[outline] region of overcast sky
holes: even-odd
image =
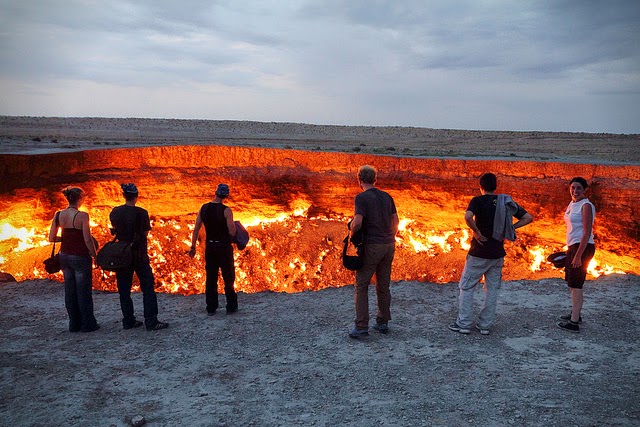
[[[591,0],[448,0],[438,1],[416,0],[181,0],[0,0],[0,115],[137,117],[222,119],[357,125],[389,125],[460,129],[567,131],[640,133],[640,0]]]

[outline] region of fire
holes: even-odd
[[[594,256],[590,262],[587,270],[588,274],[589,274],[596,278],[603,275],[620,274],[625,274],[625,272],[607,264],[603,266],[599,266],[598,262]]]
[[[32,228],[28,230],[25,227],[17,228],[8,223],[4,223],[0,228],[0,242],[4,242],[13,240],[17,241],[16,245],[11,250],[15,252],[22,252],[34,247],[41,246],[45,246],[49,244],[48,239],[42,239],[42,232],[39,232]],[[0,255],[0,260],[6,260],[6,258]]]
[[[179,147],[156,147],[26,156],[0,155],[0,170],[4,170],[0,202],[0,267],[19,280],[48,277],[41,263],[52,251],[47,239],[52,214],[65,203],[57,183],[79,185],[88,193],[83,209],[90,213],[92,233],[101,245],[114,238],[109,231],[109,212],[122,202],[118,183],[134,180],[142,191],[139,205],[150,212],[152,223],[149,251],[158,291],[186,294],[203,293],[205,285],[203,229],[195,258],[187,256],[198,208],[211,197],[211,183],[228,182],[233,189],[228,204],[252,236],[244,251],[234,251],[237,290],[243,292],[299,292],[354,283],[354,274],[341,267],[342,242],[353,211],[353,199],[358,190],[354,182],[354,171],[365,162],[379,167],[381,188],[393,195],[400,217],[392,279],[445,283],[458,281],[473,236],[464,222],[464,210],[471,197],[477,194],[477,177],[488,168],[501,175],[501,188],[523,203],[535,218],[534,224],[518,231],[518,240],[506,244],[504,280],[537,279],[562,276],[562,272],[543,260],[564,244],[564,230],[560,213],[567,202],[565,177],[597,173],[596,200],[600,205],[594,232],[598,237],[596,257],[589,269],[591,276],[624,272],[636,274],[640,271],[640,257],[624,243],[634,238],[635,222],[628,212],[636,212],[638,167],[601,166],[532,162],[512,162],[460,159],[405,158],[394,156],[366,156],[343,153],[313,153],[290,150],[209,146],[187,146]],[[95,269],[94,288],[115,291],[115,275]]]
[[[532,256],[533,260],[529,268],[532,272],[536,272],[541,270],[542,263],[546,260],[545,249],[539,246],[536,246],[528,250],[531,256]]]
[[[293,292],[318,289],[352,282],[353,278],[340,265],[342,238],[347,234],[346,225],[349,218],[340,215],[305,217],[311,206],[308,200],[302,199],[291,202],[291,211],[273,213],[267,216],[247,216],[240,218],[250,232],[251,239],[245,251],[235,251],[236,287],[239,291],[252,292],[269,289],[274,291]],[[195,216],[186,218],[152,218],[152,230],[149,235],[149,252],[156,278],[158,291],[187,294],[203,292],[205,279],[203,248],[202,243],[194,259],[187,257]],[[455,252],[463,257],[470,245],[471,232],[459,222],[454,228],[447,230],[425,228],[425,223],[409,218],[401,218],[397,238],[397,265],[408,259],[415,259],[415,265],[432,270],[431,261]],[[11,253],[28,253],[47,246],[48,223],[29,229],[4,223],[1,228],[0,242],[4,245],[0,254],[0,263],[5,264],[11,259],[15,262],[16,256]],[[527,267],[532,274],[554,271],[544,260],[553,251],[546,246],[532,245],[527,251]],[[93,232],[103,244],[110,239],[108,215],[97,213],[92,220]],[[94,286],[99,289],[116,291],[115,273],[95,271]],[[413,279],[445,282],[458,279],[449,273],[435,271],[428,275],[416,270]],[[11,272],[16,277],[23,279],[48,276],[41,267],[41,260],[45,258],[41,255],[33,263],[29,273]],[[588,271],[593,277],[624,272],[607,264],[601,267],[594,257]],[[461,257],[458,262],[459,271],[464,261]],[[316,243],[301,247],[302,242]],[[222,290],[222,279],[218,283]]]

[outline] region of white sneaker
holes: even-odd
[[[453,331],[458,332],[462,334],[468,334],[471,332],[470,329],[461,327],[456,323],[454,322],[453,324],[449,325],[449,329]]]
[[[490,330],[488,329],[484,329],[479,326],[480,325],[476,325],[476,329],[478,329],[479,330],[481,335],[488,335],[490,334]]]

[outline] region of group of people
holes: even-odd
[[[533,222],[533,217],[507,194],[497,194],[497,179],[494,173],[484,173],[479,180],[481,195],[472,198],[464,215],[465,222],[472,232],[473,236],[459,284],[458,313],[456,320],[448,326],[450,330],[464,334],[470,334],[474,319],[474,292],[484,277],[485,300],[474,325],[482,335],[488,335],[494,322],[505,257],[504,240],[515,241],[516,235],[515,230]],[[350,241],[358,246],[358,253],[363,261],[363,267],[357,271],[354,297],[356,314],[354,327],[348,332],[350,337],[358,339],[369,334],[368,289],[374,274],[376,275],[377,313],[374,329],[383,334],[389,331],[391,297],[389,287],[394,250],[395,236],[398,229],[398,216],[393,199],[389,194],[376,188],[376,170],[370,166],[362,166],[358,173],[358,183],[363,191],[355,197],[355,215],[350,225]],[[586,277],[588,265],[595,252],[593,225],[595,217],[595,206],[584,196],[588,185],[584,178],[576,177],[570,183],[571,200],[564,214],[567,231],[566,235],[568,248],[565,260],[565,277],[571,293],[572,306],[571,313],[560,316],[557,327],[572,332],[579,332],[583,299],[583,287]]]
[[[464,215],[465,222],[474,234],[459,284],[458,313],[456,320],[448,327],[453,331],[469,335],[474,320],[473,300],[475,291],[484,277],[485,300],[475,325],[482,335],[488,335],[494,322],[505,257],[504,240],[515,241],[515,230],[532,222],[534,218],[507,194],[497,194],[497,177],[492,173],[484,173],[479,180],[481,195],[472,198]],[[390,287],[392,266],[395,253],[395,237],[398,230],[399,219],[393,197],[376,187],[377,170],[366,164],[358,169],[357,179],[362,192],[356,196],[354,216],[349,225],[350,241],[356,245],[363,266],[355,272],[355,323],[348,336],[359,339],[369,334],[369,286],[375,274],[376,278],[377,314],[373,329],[383,334],[389,333],[391,297]],[[137,206],[138,190],[134,183],[120,185],[126,203],[111,210],[110,219],[116,240],[132,242],[132,261],[129,267],[116,271],[116,279],[123,319],[123,329],[145,326],[150,332],[168,328],[168,323],[159,321],[157,299],[154,287],[154,277],[147,250],[147,236],[151,229],[148,211]],[[62,192],[69,206],[56,214],[51,223],[49,242],[61,242],[60,259],[65,285],[65,304],[69,317],[69,332],[91,332],[99,328],[93,312],[92,287],[92,258],[96,258],[97,243],[90,233],[88,213],[79,211],[85,195],[79,187],[67,187]],[[227,315],[238,311],[238,299],[234,287],[235,273],[232,243],[237,233],[232,210],[223,202],[229,195],[229,185],[218,184],[213,201],[202,205],[196,218],[189,255],[194,258],[201,226],[205,227],[206,310],[208,315],[214,316],[219,306],[217,283],[220,272],[224,283]],[[567,252],[565,266],[565,277],[571,292],[571,313],[560,316],[558,328],[579,333],[587,266],[595,251],[593,232],[595,207],[585,196],[587,181],[579,176],[570,181],[571,200],[564,215],[567,231]],[[144,323],[136,319],[131,294],[134,272],[138,277],[143,298]]]
[[[147,238],[151,227],[148,211],[136,205],[139,194],[135,183],[121,184],[125,204],[113,208],[110,214],[111,231],[119,241],[131,242],[132,258],[130,266],[115,271],[122,315],[123,330],[144,326],[149,331],[165,330],[170,324],[158,320],[158,307],[154,275],[149,260]],[[66,187],[62,192],[68,203],[68,207],[56,213],[52,221],[49,236],[49,242],[61,242],[59,257],[65,285],[65,306],[68,311],[70,332],[91,332],[99,329],[93,310],[92,287],[92,277],[93,259],[97,257],[98,243],[90,234],[88,213],[79,211],[85,196],[84,191],[77,187]],[[229,195],[229,186],[221,183],[216,189],[214,201],[202,205],[197,216],[189,256],[194,257],[200,229],[204,225],[206,233],[205,264],[206,272],[206,306],[208,315],[214,315],[218,307],[217,280],[221,270],[225,290],[227,315],[238,311],[237,295],[234,288],[235,274],[232,243],[236,234],[236,228],[231,209],[222,203]],[[134,272],[138,278],[143,298],[144,322],[137,320],[131,295]],[[61,235],[57,234],[62,229]]]
[[[147,250],[147,236],[151,229],[148,211],[136,205],[138,198],[138,190],[135,184],[121,184],[125,204],[114,208],[110,214],[110,220],[113,227],[112,232],[118,240],[132,242],[132,260],[130,265],[115,272],[122,314],[123,329],[130,329],[144,326],[149,332],[168,328],[169,324],[158,320],[158,308],[154,277]],[[88,213],[79,211],[85,196],[84,191],[77,187],[66,187],[62,192],[68,203],[68,208],[56,213],[50,229],[49,241],[61,242],[59,257],[65,285],[65,306],[68,311],[70,332],[92,332],[100,328],[95,318],[93,310],[92,287],[92,277],[93,259],[97,257],[98,242],[91,236]],[[136,319],[131,294],[134,273],[138,276],[143,297],[144,323]],[[62,231],[58,237],[60,227]]]

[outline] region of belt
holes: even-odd
[[[224,241],[208,240],[207,241],[207,242],[212,243],[223,243]]]

